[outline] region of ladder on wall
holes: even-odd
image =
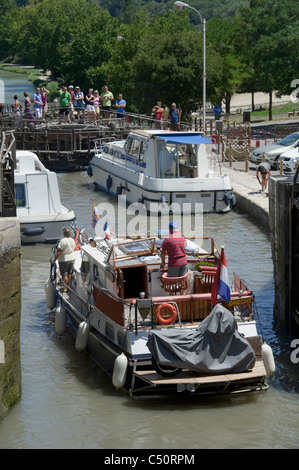
[[[14,187],[14,172],[16,164],[16,151],[15,138],[12,132],[2,132],[2,138],[0,146],[0,217],[16,217],[16,207]]]

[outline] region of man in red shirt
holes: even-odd
[[[175,222],[170,222],[169,229],[170,235],[165,238],[161,246],[161,262],[160,269],[163,270],[165,265],[165,258],[166,252],[168,255],[168,273],[167,277],[180,277],[185,275],[187,271],[186,244],[186,240],[183,236],[178,233],[178,224]]]

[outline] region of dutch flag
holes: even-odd
[[[93,219],[92,226],[94,229],[99,219],[99,216],[97,208],[95,203],[93,203]]]
[[[223,247],[222,247],[220,260],[212,288],[211,296],[212,300],[212,305],[214,306],[217,304],[218,300],[222,300],[226,302],[230,302],[230,297],[229,278],[228,273],[225,256]]]
[[[106,223],[105,221],[104,227],[105,239],[109,239],[111,235],[110,230],[108,223],[108,219],[106,217]]]

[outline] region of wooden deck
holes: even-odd
[[[245,381],[259,379],[264,380],[267,374],[262,360],[257,360],[252,370],[240,373],[215,375],[200,375],[195,372],[184,370],[176,376],[168,378],[160,375],[153,370],[135,371],[135,375],[146,381],[154,386],[165,385],[193,384],[200,385],[210,385],[223,383],[224,384],[235,382]]]

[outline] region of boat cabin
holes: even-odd
[[[121,159],[127,167],[141,171],[154,178],[168,179],[173,178],[187,178],[206,177],[209,172],[205,143],[212,143],[207,139],[203,138],[199,133],[183,132],[174,137],[172,133],[166,132],[135,131],[130,133],[126,140],[121,142],[110,142],[104,145],[103,150],[103,154],[109,155],[113,159]]]
[[[15,192],[17,211],[18,216],[25,216],[46,215],[61,212],[61,201],[57,179],[57,175],[53,172],[47,170],[34,153],[29,151],[16,151],[16,158],[15,181]]]

